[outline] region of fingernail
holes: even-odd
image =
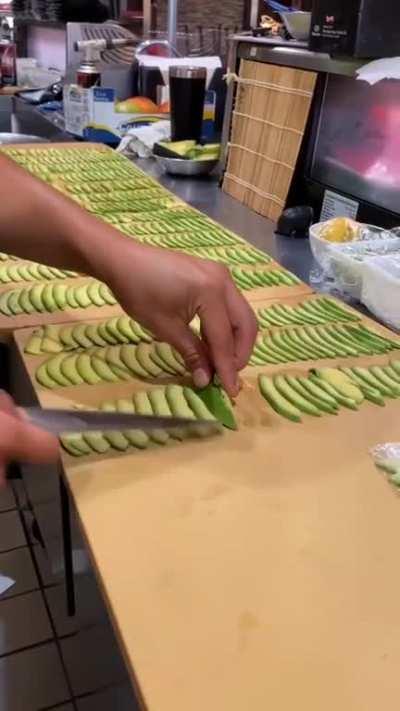
[[[210,377],[206,371],[200,368],[196,369],[193,373],[193,381],[196,387],[200,388],[204,388],[208,385],[210,381]]]

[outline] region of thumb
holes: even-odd
[[[170,331],[166,336],[166,340],[180,353],[184,360],[187,367],[192,374],[194,385],[199,388],[204,388],[210,383],[213,374],[209,359],[207,348],[203,341],[195,334],[187,324],[180,321],[174,323]]]

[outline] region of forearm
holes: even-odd
[[[112,256],[126,239],[115,230],[90,214],[64,195],[35,178],[4,156],[0,156],[0,176],[2,188],[0,207],[0,250],[23,258],[45,263],[54,266],[89,274],[100,279],[106,279],[111,267],[110,262]],[[135,250],[135,241],[129,246]]]

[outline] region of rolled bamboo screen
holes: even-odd
[[[278,219],[285,205],[306,125],[314,92],[317,74],[313,72],[242,60],[239,73],[237,94],[232,117],[231,138],[229,145],[227,166],[222,187],[226,192],[257,212],[274,220]]]

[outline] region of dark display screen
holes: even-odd
[[[400,80],[385,80],[371,86],[365,82],[346,77],[330,75],[327,82],[313,153],[311,172],[311,178],[323,184],[360,199],[396,213],[400,213]]]

